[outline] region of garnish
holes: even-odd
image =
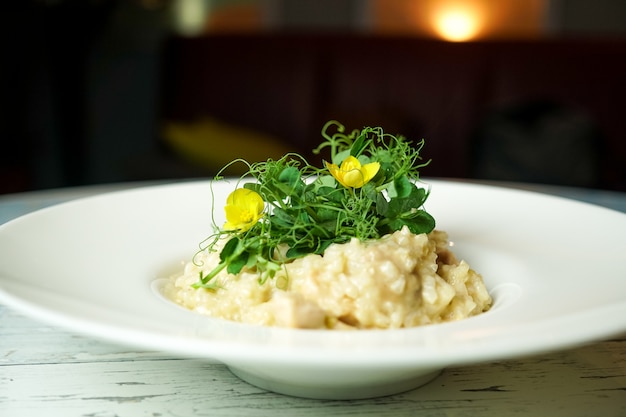
[[[380,166],[379,162],[373,162],[363,165],[353,156],[351,155],[342,161],[340,168],[335,164],[325,162],[326,166],[331,175],[342,185],[347,188],[361,188],[375,176],[379,170]]]
[[[245,232],[255,225],[262,216],[264,209],[264,202],[260,195],[253,191],[245,188],[239,188],[234,191],[228,196],[225,208],[226,223],[224,225],[224,230],[233,230],[241,232]]]
[[[430,192],[418,186],[420,169],[429,163],[421,163],[420,153],[424,140],[413,145],[403,137],[384,133],[381,127],[369,127],[346,134],[344,126],[335,121],[329,121],[322,129],[323,143],[313,152],[318,153],[330,147],[331,162],[324,162],[324,168],[313,167],[299,154],[287,154],[279,159],[251,164],[243,160],[235,160],[231,164],[241,162],[248,166],[247,172],[227,199],[225,208],[226,222],[221,228],[215,224],[216,232],[206,240],[201,249],[216,250],[220,247],[220,262],[213,270],[201,275],[196,287],[214,289],[217,285],[212,281],[219,272],[225,269],[228,273],[237,274],[245,268],[258,274],[260,283],[274,277],[283,264],[310,254],[321,254],[333,243],[344,243],[354,238],[363,241],[377,239],[406,227],[414,234],[429,233],[435,228],[435,220],[422,207]],[[215,178],[220,181],[228,164]],[[226,244],[217,246],[221,239],[226,239]]]

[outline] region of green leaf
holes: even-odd
[[[298,212],[297,221],[302,224],[307,225],[311,223],[311,219],[307,212],[303,211],[299,213]]]
[[[291,196],[295,194],[299,194],[302,190],[304,186],[303,182],[301,180],[301,176],[300,172],[297,168],[293,166],[289,166],[281,171],[278,177],[278,182],[276,182],[275,187],[280,191],[281,197]]]
[[[333,188],[333,190],[336,186],[336,182],[333,176],[331,175],[319,175],[314,182],[317,188],[326,187]]]
[[[286,184],[293,187],[300,181],[301,177],[300,171],[294,166],[289,166],[282,170],[277,179],[282,183]]]
[[[234,275],[239,273],[248,262],[248,252],[243,252],[238,256],[230,259],[227,268],[227,272]]]
[[[419,186],[414,185],[414,186],[409,197],[413,199],[415,203],[419,206],[422,206],[425,202],[427,198],[429,193],[426,189],[422,188],[417,187]]]
[[[281,227],[290,228],[295,224],[295,220],[293,216],[286,211],[280,208],[274,207],[272,215],[272,221]]]
[[[377,214],[383,217],[390,217],[388,213],[389,213],[389,203],[382,193],[378,193],[376,202],[376,206]]]
[[[362,188],[361,187],[362,192],[367,198],[368,199],[374,202],[376,202],[379,194],[380,196],[382,192],[377,191],[376,186],[373,182],[373,181],[366,183]]]
[[[232,257],[236,257],[242,250],[242,244],[240,239],[236,237],[232,237],[225,245],[220,253],[220,262],[229,262]]]
[[[333,187],[320,187],[317,191],[317,198],[340,205],[344,199],[344,190],[340,189],[337,189]]]
[[[355,157],[359,157],[363,151],[366,146],[367,135],[367,131],[364,129],[359,135],[352,145],[350,149],[350,155]]]
[[[337,165],[340,165],[349,155],[350,157],[350,149],[346,149],[345,151],[339,152],[333,157],[332,162]]]
[[[393,198],[389,201],[388,210],[385,217],[394,218],[399,216],[402,214],[421,207],[426,199],[426,191],[413,185],[410,194],[406,197],[397,197]]]
[[[259,194],[262,195],[261,186],[261,184],[257,183],[245,183],[244,185],[243,183],[243,188],[248,189],[254,191]]]
[[[315,232],[314,235],[321,238],[329,238],[333,237],[337,229],[338,220],[336,219],[330,219],[326,221],[318,223],[317,229],[323,230],[323,232]]]
[[[404,174],[402,177],[396,178],[392,184],[393,191],[396,197],[405,198],[409,196],[413,192],[416,187]],[[391,189],[390,192],[391,195]]]
[[[385,216],[388,218],[395,218],[399,217],[404,213],[408,212],[415,208],[420,207],[414,205],[412,200],[409,198],[401,198],[397,197],[392,199],[388,202],[387,209]]]
[[[308,205],[314,204],[317,200],[317,185],[313,183],[309,183],[304,186],[302,193],[304,203]]]
[[[316,251],[314,252],[317,254],[323,254],[328,247],[332,244],[335,243],[333,240],[329,239],[325,240],[323,240],[319,242],[319,245]]]
[[[252,253],[249,253],[245,267],[249,268],[247,269],[252,269],[264,260],[260,255],[256,255]]]
[[[380,165],[387,164],[391,164],[395,163],[394,158],[388,149],[376,149],[374,153],[375,153],[375,158],[382,164]]]
[[[400,230],[403,226],[407,226],[410,231],[415,234],[430,233],[435,227],[435,221],[433,217],[428,213],[422,210],[419,210],[414,217],[406,218],[399,218],[395,219],[389,223],[389,229],[392,231],[396,231]]]
[[[380,161],[379,159],[380,167],[379,171],[377,174],[377,178],[379,175],[384,179],[380,182],[386,182],[391,181],[394,177],[395,172],[394,169],[393,164],[390,162]]]
[[[289,248],[286,253],[287,258],[292,259],[293,259],[305,256],[311,253],[315,250],[315,246],[311,245],[296,245],[294,246]]]
[[[325,222],[329,220],[333,220],[337,218],[338,216],[338,211],[334,209],[326,208],[321,208],[316,211],[317,216],[320,221]]]
[[[227,271],[232,274],[238,274],[248,261],[248,254],[245,250],[242,240],[236,237],[232,237],[225,245],[220,254],[221,263],[227,265]]]

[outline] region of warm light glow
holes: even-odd
[[[465,41],[481,39],[513,39],[532,38],[543,36],[546,30],[545,24],[552,1],[548,0],[369,0],[372,7],[372,29],[378,33],[400,33],[428,37],[434,37],[451,41]]]
[[[481,21],[476,13],[469,9],[451,8],[440,11],[435,17],[434,24],[436,30],[443,39],[457,42],[470,40],[475,37],[479,30]]]
[[[186,36],[193,36],[202,33],[208,12],[208,8],[206,2],[195,0],[179,0],[173,3],[173,21],[175,29],[180,33]]]

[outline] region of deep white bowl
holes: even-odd
[[[262,388],[291,395],[316,398],[362,398],[393,394],[427,383],[445,367],[503,359],[560,349],[612,336],[626,330],[626,214],[575,201],[523,191],[464,183],[429,181],[432,190],[426,208],[437,220],[437,227],[448,232],[457,255],[482,274],[495,302],[491,311],[463,321],[402,330],[356,331],[295,330],[246,325],[213,319],[183,310],[163,299],[159,292],[159,280],[180,269],[195,254],[199,243],[211,232],[212,198],[209,182],[204,181],[143,188],[100,195],[40,210],[0,226],[0,301],[36,318],[90,336],[132,346],[221,361],[243,379]],[[234,183],[220,182],[213,185],[217,223],[223,221],[221,208]]]

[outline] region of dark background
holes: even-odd
[[[556,33],[537,39],[513,39],[452,43],[406,35],[384,36],[342,28],[339,21],[330,28],[281,27],[258,32],[185,34],[171,25],[171,2],[127,1],[15,1],[0,13],[0,193],[136,180],[211,176],[218,167],[192,164],[163,137],[163,122],[191,123],[204,117],[213,117],[225,123],[276,138],[290,148],[307,155],[318,142],[320,127],[329,119],[338,119],[352,129],[374,124],[416,140],[427,139],[423,154],[433,162],[422,173],[427,176],[538,182],[626,191],[626,124],[624,120],[626,88],[626,2],[606,0],[587,2],[561,0]]]

